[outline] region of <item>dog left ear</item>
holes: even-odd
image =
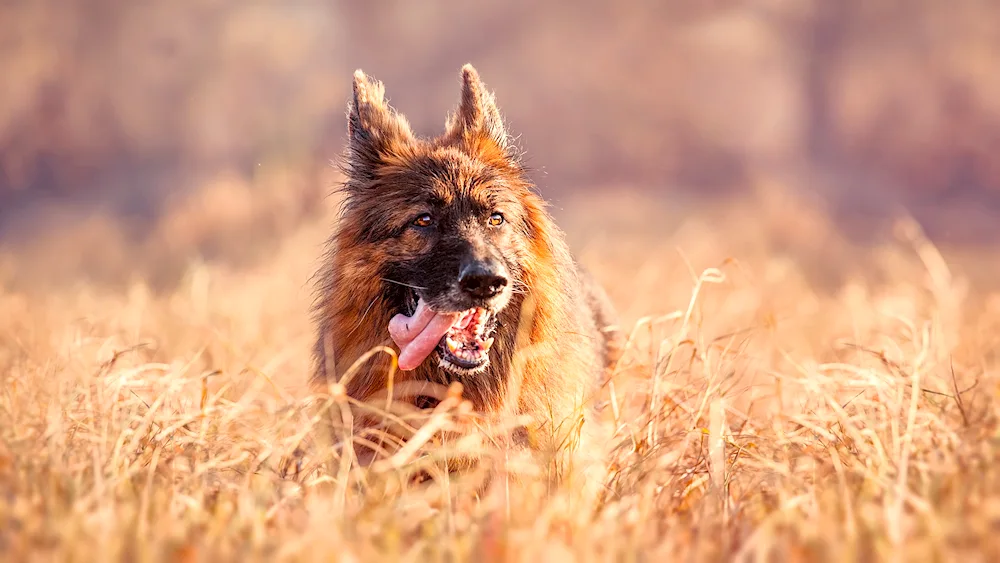
[[[446,122],[446,131],[442,140],[447,144],[456,144],[461,146],[471,155],[491,160],[501,159],[509,163],[516,163],[516,156],[512,140],[507,132],[493,94],[487,90],[475,68],[470,64],[465,64],[462,69],[463,83],[461,101],[455,114],[449,116]]]
[[[367,178],[374,178],[379,168],[386,165],[397,164],[404,160],[410,152],[414,137],[407,120],[386,104],[384,85],[378,80],[368,76],[359,69],[354,73],[353,92],[353,99],[348,108],[349,159],[355,174]]]

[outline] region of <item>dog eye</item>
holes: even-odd
[[[419,227],[430,227],[433,223],[433,219],[431,215],[427,213],[425,213],[418,216],[414,219],[412,224]]]
[[[489,225],[494,226],[500,226],[504,221],[504,216],[500,213],[494,213],[488,218]]]

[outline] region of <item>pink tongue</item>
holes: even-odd
[[[411,317],[400,314],[393,317],[389,322],[388,329],[391,337],[400,349],[398,360],[398,366],[400,370],[407,371],[414,369],[427,358],[454,323],[460,317],[460,313],[448,314],[436,313],[429,308],[424,301],[420,300],[417,305],[417,309]]]

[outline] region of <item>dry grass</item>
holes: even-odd
[[[352,561],[405,560],[769,560],[988,560],[999,555],[994,538],[1000,526],[995,347],[1000,311],[997,300],[968,289],[914,225],[903,223],[898,242],[862,252],[842,241],[817,212],[773,205],[697,216],[673,229],[670,212],[648,204],[613,207],[592,202],[562,212],[578,253],[608,286],[632,333],[631,346],[606,398],[609,466],[605,497],[594,513],[580,508],[577,487],[559,486],[546,497],[542,470],[530,460],[496,458],[515,479],[475,497],[475,475],[413,485],[402,478],[436,450],[430,441],[408,458],[364,472],[353,470],[317,434],[316,402],[345,400],[312,396],[305,389],[311,339],[308,278],[316,264],[326,225],[310,222],[286,237],[272,261],[255,267],[195,263],[177,288],[160,294],[139,281],[125,291],[84,284],[47,292],[0,287],[0,548],[5,560]],[[469,418],[456,399],[432,420],[448,425]],[[833,270],[845,279],[824,291],[809,277]],[[786,232],[776,225],[796,217],[804,227]],[[489,447],[471,442],[463,445],[489,455]]]

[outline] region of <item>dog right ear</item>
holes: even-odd
[[[481,80],[477,70],[470,63],[462,66],[462,90],[460,104],[455,114],[449,116],[446,121],[446,130],[442,138],[444,143],[460,145],[470,154],[491,161],[517,164],[517,155],[496,103],[494,94],[488,90]]]
[[[348,107],[349,160],[354,173],[373,180],[379,167],[387,165],[400,164],[412,150],[411,144],[414,139],[412,131],[406,119],[388,106],[384,99],[384,85],[376,79],[369,77],[360,69],[355,71],[353,83],[353,100]]]

